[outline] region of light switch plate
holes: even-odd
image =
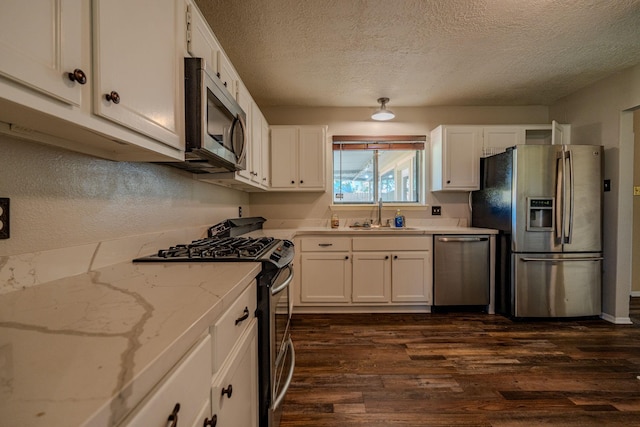
[[[10,236],[10,215],[9,217],[10,209],[9,198],[0,198],[0,239],[8,239]]]
[[[640,196],[640,186],[634,186],[633,190],[634,190],[633,192],[634,196]]]

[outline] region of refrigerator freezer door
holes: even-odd
[[[563,233],[563,252],[598,252],[602,250],[602,231],[601,226],[603,194],[602,184],[603,180],[603,150],[602,146],[578,145],[566,145],[565,150],[565,160],[566,194],[564,211],[565,223]]]
[[[512,254],[512,282],[514,286],[512,295],[513,301],[511,314],[517,317],[570,317],[591,316],[601,314],[601,287],[602,253],[586,253],[569,255],[557,254]]]

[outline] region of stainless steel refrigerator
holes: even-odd
[[[601,315],[602,254],[603,146],[573,145],[518,145],[504,153],[481,159],[481,190],[472,192],[472,226],[500,229],[497,246],[496,291],[496,311],[515,317],[576,317]]]

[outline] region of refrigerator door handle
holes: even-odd
[[[571,149],[566,152],[566,158],[568,161],[568,174],[565,174],[566,179],[568,180],[568,187],[565,191],[569,191],[568,204],[568,215],[563,214],[563,218],[566,219],[568,230],[563,231],[563,243],[571,244],[573,228],[574,204],[574,184],[573,161],[571,153]]]
[[[564,196],[563,192],[564,184],[563,186],[564,176],[564,151],[557,152],[556,167],[556,193],[554,210],[555,214],[555,221],[554,225],[555,229],[555,238],[556,244],[563,244],[564,220]]]
[[[601,261],[605,259],[602,257],[591,257],[569,258],[561,258],[563,259],[555,258],[545,258],[527,257],[523,257],[519,259],[524,262],[553,262],[551,263],[559,262],[590,261]]]

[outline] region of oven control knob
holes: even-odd
[[[285,248],[289,248],[294,246],[292,241],[287,240],[283,240],[283,245]]]
[[[279,261],[282,257],[279,253],[273,252],[270,257],[271,260],[275,261]]]

